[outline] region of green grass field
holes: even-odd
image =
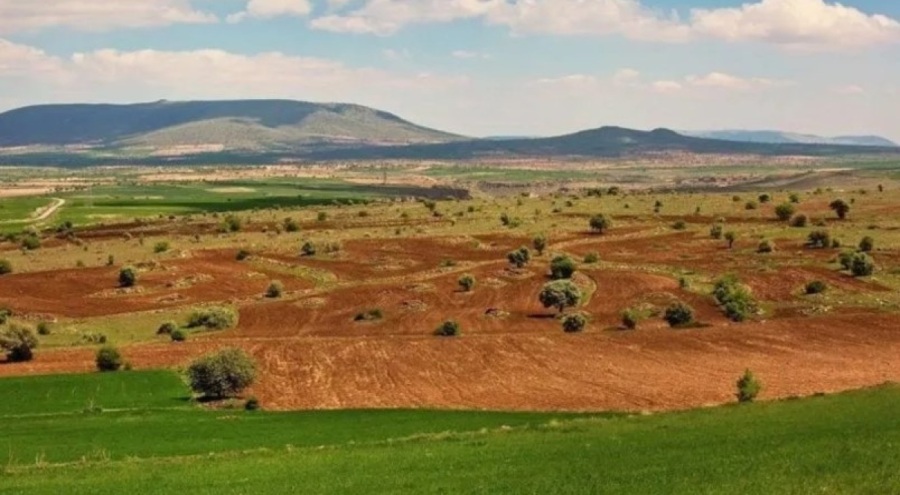
[[[900,484],[900,387],[894,385],[824,397],[654,415],[568,414],[432,411],[329,411],[278,413],[235,410],[208,411],[185,402],[186,391],[174,373],[130,373],[0,380],[0,396],[18,399],[3,405],[4,433],[1,445],[9,454],[0,482],[0,493],[245,493],[804,493],[898,493]],[[91,396],[104,412],[84,413],[82,405]],[[117,404],[130,410],[111,410]],[[54,399],[64,391],[65,401]]]

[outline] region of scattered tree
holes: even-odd
[[[12,273],[13,269],[12,265],[10,261],[5,259],[0,259],[0,276]]]
[[[590,228],[600,234],[602,234],[611,227],[612,223],[609,218],[602,214],[599,214],[592,217],[589,222]]]
[[[0,331],[0,347],[7,352],[7,361],[12,362],[19,362],[30,361],[33,357],[33,349],[38,346],[38,339],[33,330],[27,327],[17,325],[13,325]]]
[[[733,231],[729,231],[725,233],[725,240],[727,241],[729,249],[733,249],[734,244],[737,238],[737,234]]]
[[[772,253],[775,249],[775,243],[770,240],[764,240],[759,243],[757,250],[758,253]]]
[[[791,203],[795,203],[795,204],[800,202],[800,198],[799,194],[795,193],[791,193],[789,196],[789,200]]]
[[[576,270],[575,262],[567,256],[556,256],[551,262],[550,268],[551,272],[551,278],[555,280],[566,279],[570,279]]]
[[[227,307],[208,307],[194,312],[189,316],[187,328],[193,328],[204,327],[208,329],[227,329],[236,326],[238,321],[238,316],[235,310]]]
[[[724,227],[720,224],[714,224],[710,229],[710,237],[717,240],[722,239],[723,235]]]
[[[775,209],[775,213],[778,219],[782,221],[788,221],[793,216],[795,212],[795,208],[793,204],[789,203],[784,203],[779,205]]]
[[[860,252],[853,255],[850,261],[850,272],[855,277],[862,277],[871,276],[875,270],[874,260],[866,253]]]
[[[790,224],[793,227],[799,228],[803,228],[807,226],[808,222],[808,217],[804,214],[799,214],[794,216]]]
[[[21,242],[22,248],[29,251],[38,250],[41,246],[41,240],[37,235],[33,234],[29,234],[24,237]]]
[[[166,252],[170,249],[170,245],[169,242],[165,241],[160,241],[155,244],[153,249],[154,253],[158,254]]]
[[[253,383],[255,378],[256,368],[252,358],[241,349],[226,349],[216,353],[205,356],[193,362],[187,370],[188,379],[191,387],[194,391],[209,399],[220,399],[234,396]]]
[[[522,268],[527,265],[530,260],[530,253],[528,249],[523,246],[517,250],[510,252],[507,256],[507,260],[512,264],[518,268]]]
[[[831,244],[831,237],[829,232],[825,230],[816,230],[811,232],[808,236],[808,240],[807,245],[811,248],[823,249],[828,248]]]
[[[748,403],[753,402],[759,393],[762,387],[760,382],[755,377],[753,373],[749,369],[744,372],[742,377],[736,382],[736,389],[737,387],[736,397],[739,403]]]
[[[545,308],[555,308],[562,314],[567,307],[573,307],[579,304],[582,298],[582,294],[579,288],[571,282],[567,280],[558,280],[560,281],[550,282],[544,286],[539,295],[539,299]]]
[[[713,294],[714,297],[729,319],[736,322],[740,322],[745,320],[757,310],[757,304],[749,288],[739,282],[739,280],[734,275],[728,275],[718,280],[714,285]]]
[[[768,194],[765,194],[765,193],[758,196],[759,203],[764,204],[770,202],[771,198],[772,197]]]
[[[283,220],[283,227],[284,231],[289,233],[298,232],[300,229],[300,225],[294,218],[288,217]]]
[[[308,257],[315,256],[317,251],[315,246],[313,243],[308,241],[303,244],[301,248],[301,254]]]
[[[844,220],[849,212],[851,206],[841,199],[833,200],[828,206],[835,212],[839,219]]]

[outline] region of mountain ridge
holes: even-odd
[[[857,146],[898,146],[898,144],[884,137],[875,135],[847,135],[831,137],[800,133],[772,130],[752,130],[732,129],[730,130],[696,131],[678,131],[685,136],[743,142],[751,142],[775,144],[823,144]]]

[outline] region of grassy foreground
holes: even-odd
[[[173,405],[161,409],[157,394],[173,385],[158,375],[122,374],[152,392],[145,406],[129,410],[10,416],[9,406],[4,411],[4,447],[13,456],[0,478],[0,493],[217,493],[777,493],[899,493],[900,486],[900,387],[893,385],[827,397],[646,416],[537,414],[431,411],[349,411],[285,413],[198,410],[172,396]],[[48,378],[32,378],[34,389],[48,391]],[[0,379],[0,393],[9,398],[9,381]],[[71,379],[91,382],[99,375],[84,375]]]

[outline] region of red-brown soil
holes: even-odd
[[[141,272],[141,291],[117,294],[115,267],[10,275],[0,280],[0,303],[20,312],[86,317],[218,301],[234,301],[241,311],[238,329],[196,336],[182,344],[157,342],[123,347],[124,356],[138,368],[183,365],[194,357],[224,346],[239,346],[252,352],[260,366],[259,381],[250,392],[272,409],[398,407],[597,410],[602,409],[654,410],[692,407],[731,401],[736,378],[749,367],[764,381],[764,399],[842,390],[900,380],[900,315],[872,310],[833,310],[814,317],[801,316],[808,302],[797,294],[804,283],[817,278],[846,293],[884,293],[889,288],[843,275],[824,266],[829,254],[788,245],[771,257],[741,254],[692,233],[659,233],[636,229],[604,235],[576,234],[551,248],[579,256],[598,251],[603,265],[583,265],[575,279],[592,297],[580,310],[591,316],[584,334],[564,335],[554,311],[542,308],[536,296],[547,279],[548,253],[521,270],[510,270],[505,253],[528,242],[527,238],[502,235],[450,238],[365,239],[345,242],[340,253],[307,258],[281,253],[256,252],[257,262],[236,262],[232,251],[196,251]],[[735,324],[725,319],[710,297],[680,288],[676,278],[667,274],[677,268],[713,276],[731,271],[738,274],[762,301],[774,304],[790,302],[790,310],[778,310],[770,320]],[[32,363],[0,365],[0,375],[88,371],[94,367],[92,349],[41,350]],[[633,332],[618,328],[621,312],[630,306],[660,310],[677,298],[694,306],[703,328],[670,330],[658,317],[644,322]],[[266,259],[290,266],[304,266],[331,273],[334,279],[317,288],[311,281],[267,269]],[[449,339],[431,336],[434,327],[448,318],[460,322],[463,336]],[[263,300],[260,296],[272,278],[283,280],[289,293],[282,300]],[[473,274],[479,282],[472,293],[459,292],[456,281],[464,272]],[[377,308],[384,313],[382,321],[354,322],[356,313]],[[456,266],[440,267],[449,258]]]

